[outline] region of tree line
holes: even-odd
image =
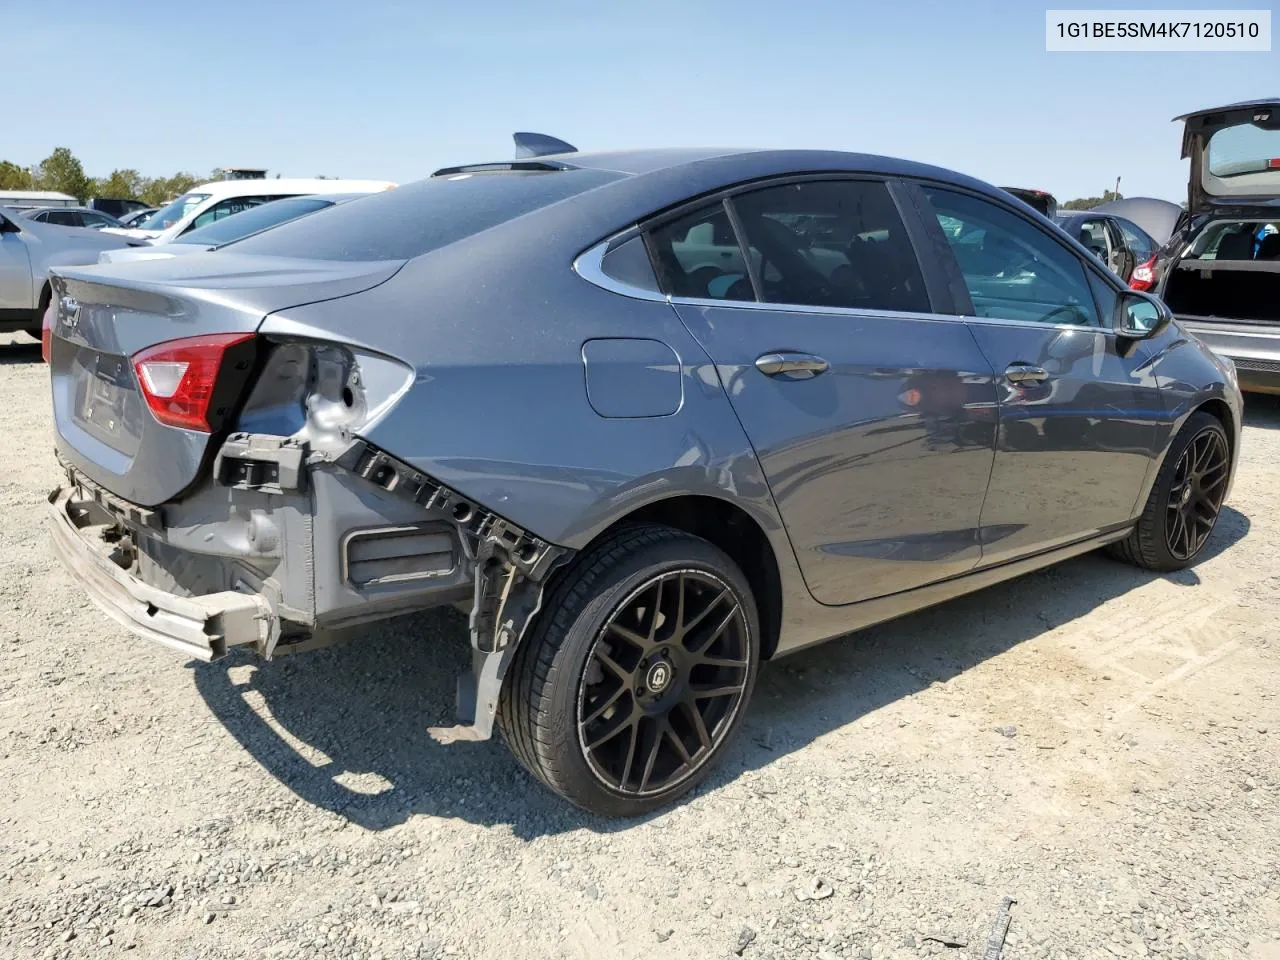
[[[0,189],[54,191],[67,194],[85,202],[93,197],[104,197],[141,200],[151,206],[159,206],[199,184],[217,178],[212,175],[201,178],[184,171],[169,177],[146,177],[134,169],[115,169],[107,177],[95,178],[87,175],[79,159],[66,147],[58,147],[35,167],[26,168],[7,160],[0,161]]]

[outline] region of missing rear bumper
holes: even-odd
[[[71,490],[57,487],[48,495],[53,551],[82,585],[87,596],[109,616],[136,635],[205,662],[224,657],[230,646],[253,645],[261,651],[275,644],[281,624],[266,596],[228,591],[193,597],[180,596],[149,586],[117,562],[129,560],[128,549],[102,536],[114,528],[113,516],[94,500],[75,499]]]

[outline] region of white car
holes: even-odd
[[[216,249],[297,218],[368,195],[368,193],[349,193],[288,197],[255,207],[188,231],[171,243],[153,243],[101,251],[98,263],[118,263],[163,259]]]
[[[170,243],[184,233],[267,202],[293,196],[329,194],[372,193],[395,188],[396,184],[388,181],[325,179],[256,179],[209,182],[198,186],[157,211],[137,228],[109,228],[105,231],[158,244]]]

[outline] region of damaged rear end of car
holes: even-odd
[[[53,273],[54,300],[46,318],[58,458],[66,481],[49,495],[55,551],[97,605],[132,632],[201,661],[217,660],[239,646],[268,658],[328,644],[362,623],[450,603],[470,607],[475,670],[460,686],[461,737],[488,737],[493,711],[475,709],[488,657],[499,661],[537,606],[540,582],[564,553],[363,439],[414,384],[415,368],[394,355],[312,331],[305,335],[263,330],[264,320],[281,310],[350,296],[387,281],[404,261],[299,261],[218,254],[215,268],[207,255],[130,265],[126,274],[109,267],[64,268]]]

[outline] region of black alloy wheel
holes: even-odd
[[[1177,462],[1167,504],[1166,529],[1166,546],[1172,556],[1179,561],[1188,561],[1200,551],[1213,529],[1221,510],[1230,469],[1230,456],[1221,428],[1207,427],[1195,436]]]
[[[504,684],[496,720],[515,757],[546,786],[582,808],[605,816],[636,816],[661,807],[691,789],[707,775],[740,726],[754,685],[760,658],[760,620],[749,582],[733,559],[712,543],[682,530],[653,524],[624,527],[588,548],[554,578],[537,617],[517,649]]]
[[[1204,410],[1191,415],[1171,441],[1141,513],[1128,536],[1106,548],[1116,558],[1148,570],[1166,572],[1187,568],[1201,555],[1220,516],[1230,483],[1233,455],[1228,435],[1222,422]]]
[[[617,606],[597,636],[584,671],[578,699],[579,744],[592,772],[615,792],[640,797],[665,792],[695,772],[709,758],[741,707],[750,665],[747,620],[729,585],[708,571],[689,569],[663,572],[646,581]]]

